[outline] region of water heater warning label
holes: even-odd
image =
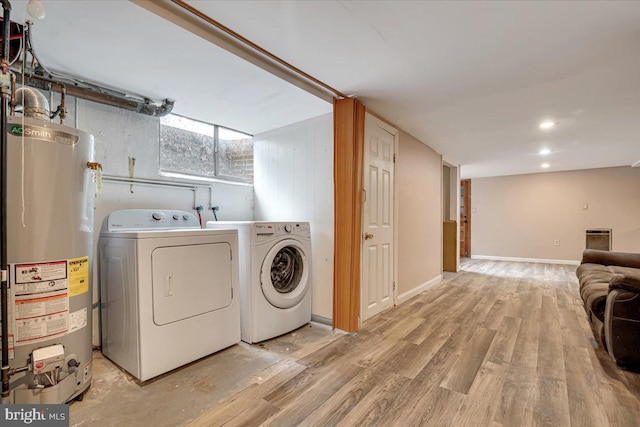
[[[67,278],[67,261],[57,261],[53,262],[32,264],[15,264],[15,284],[40,283],[44,281],[53,281]]]
[[[12,329],[14,333],[15,345],[20,346],[48,340],[52,338],[66,335],[69,331],[69,260],[37,263],[13,264],[11,280],[12,284],[12,314],[10,318],[13,322]]]
[[[70,297],[82,294],[88,292],[89,288],[89,263],[88,256],[68,260],[69,261],[69,293]]]
[[[74,312],[70,314],[70,332],[81,329],[87,326],[87,309],[86,307],[82,309]]]
[[[42,341],[57,336],[65,335],[68,331],[69,327],[69,301],[68,294],[66,290],[42,293],[37,295],[15,295],[15,327],[16,345],[23,345]]]

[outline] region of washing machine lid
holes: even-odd
[[[294,239],[283,239],[274,244],[267,253],[262,263],[260,278],[262,292],[269,303],[278,308],[284,309],[293,307],[300,303],[310,289],[310,258],[304,246],[298,241]]]

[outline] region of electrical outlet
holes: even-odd
[[[555,247],[556,246],[560,246],[560,241],[559,239],[555,239],[553,243]]]

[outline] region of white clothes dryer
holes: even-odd
[[[311,321],[312,297],[311,249],[310,225],[306,222],[264,222],[248,221],[242,222],[207,222],[206,228],[234,228],[238,229],[239,245],[241,319],[241,339],[248,343],[257,343],[287,333],[304,325]]]
[[[99,281],[101,300],[101,346],[104,355],[142,381],[147,380],[230,346],[240,341],[240,313],[238,277],[238,248],[237,229],[203,230],[194,214],[182,211],[133,209],[112,212],[104,221],[98,247],[99,255]]]

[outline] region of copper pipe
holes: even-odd
[[[241,35],[201,12],[197,9],[181,0],[172,0],[172,2],[193,14],[239,41],[265,56],[294,72],[317,85],[335,94],[340,98],[349,98],[347,96],[336,89],[319,80],[296,67],[280,58],[256,44]]]

